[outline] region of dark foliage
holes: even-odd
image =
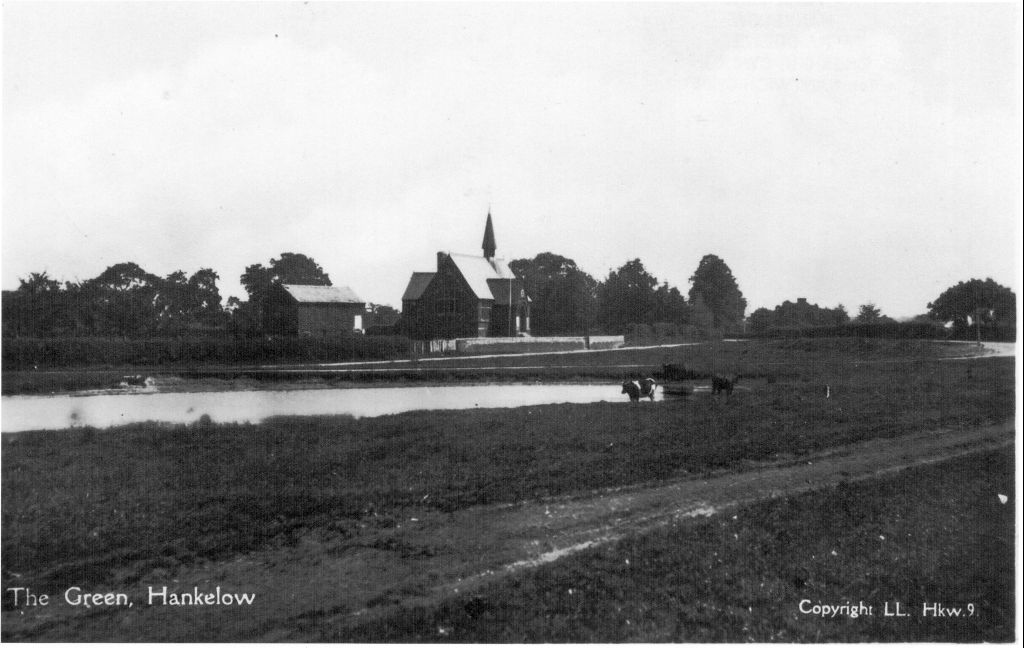
[[[22,279],[18,290],[3,293],[4,337],[110,336],[139,337],[193,333],[200,330],[223,328],[226,320],[216,282],[219,276],[210,269],[201,269],[190,277],[180,270],[162,278],[147,272],[135,263],[123,262],[109,267],[96,277],[77,284],[69,282],[62,286],[42,273],[34,273],[27,279]]]
[[[1016,329],[1016,296],[1011,289],[995,282],[990,278],[983,280],[973,279],[958,284],[945,290],[935,301],[928,304],[929,316],[941,322],[952,322],[955,330],[962,333],[972,326],[980,324],[983,338],[987,331],[989,336],[1005,337],[1008,331]]]
[[[584,335],[593,327],[596,305],[597,282],[588,274],[579,269],[574,260],[545,251],[532,259],[517,259],[510,262],[509,267],[522,280],[527,294],[532,299],[531,314],[531,330],[536,335]]]
[[[236,332],[253,335],[286,331],[290,328],[289,322],[284,321],[285,309],[277,307],[284,298],[280,286],[284,284],[332,286],[330,278],[313,259],[302,254],[286,252],[278,259],[271,258],[268,266],[254,264],[247,267],[239,279],[250,298],[245,302],[238,302],[233,314],[233,328]]]
[[[808,302],[805,298],[798,298],[796,302],[786,301],[772,309],[760,308],[752,312],[748,318],[751,333],[758,335],[764,334],[770,328],[798,328],[818,326],[834,326],[849,323],[849,317],[844,307],[840,304],[834,309],[824,308]]]
[[[936,322],[898,322],[890,320],[885,322],[864,324],[852,323],[842,325],[793,328],[773,327],[755,335],[759,337],[776,338],[832,338],[851,337],[897,339],[939,340],[967,340],[976,338],[973,330],[963,330],[949,329]],[[982,339],[988,341],[1016,341],[1016,330],[993,326],[982,329]]]
[[[701,300],[713,319],[713,329],[727,329],[736,327],[743,319],[747,303],[730,269],[722,259],[711,253],[702,258],[694,275],[690,277],[691,286],[689,296],[691,304]]]
[[[853,320],[858,324],[877,324],[895,321],[890,318],[882,314],[879,308],[873,303],[867,303],[860,306],[857,317]]]
[[[142,366],[187,366],[207,364],[254,364],[270,362],[326,362],[369,359],[389,359],[406,355],[410,346],[407,338],[396,336],[364,336],[353,334],[323,338],[301,337],[232,337],[224,335],[181,338],[158,338],[136,339],[113,338],[13,338],[5,340],[2,350],[4,370],[43,368]]]
[[[615,334],[626,334],[634,338],[641,338],[653,333],[653,328],[649,331],[642,327],[667,326],[682,326],[689,323],[690,309],[679,289],[661,282],[647,271],[640,259],[633,259],[616,270],[611,271],[605,281],[597,287],[597,320],[604,331]]]

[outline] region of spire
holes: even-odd
[[[488,212],[482,247],[484,253],[484,257],[489,259],[494,257],[496,249],[495,239],[490,209]]]

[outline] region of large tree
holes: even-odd
[[[935,301],[928,304],[928,315],[936,320],[944,322],[953,322],[958,329],[964,329],[971,323],[979,322],[982,327],[996,326],[1014,331],[1016,324],[1016,294],[1009,288],[999,284],[988,277],[984,281],[977,279],[961,282],[945,290]]]
[[[549,252],[536,255],[533,259],[517,259],[510,262],[509,267],[522,280],[527,294],[532,301],[531,310],[531,330],[537,335],[586,334],[592,325],[595,312],[597,282],[587,273],[579,269],[574,260]]]
[[[659,283],[657,279],[647,271],[639,258],[628,262],[616,270],[611,271],[606,279],[598,288],[598,319],[603,328],[612,333],[624,333],[630,324],[653,323],[657,308],[656,294]]]
[[[83,283],[82,288],[85,303],[94,311],[93,327],[101,334],[137,337],[151,334],[158,329],[159,317],[158,305],[163,281],[157,276],[149,273],[134,262],[123,262],[110,266],[98,276]]]
[[[704,305],[711,313],[715,328],[725,328],[739,324],[743,319],[747,303],[730,269],[723,260],[711,253],[703,257],[690,281],[689,301],[692,305],[700,297]]]

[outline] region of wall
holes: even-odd
[[[300,334],[310,334],[317,337],[331,334],[353,332],[355,316],[363,314],[365,310],[363,304],[352,304],[332,303],[330,304],[297,304],[296,330]]]

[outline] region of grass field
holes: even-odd
[[[171,426],[147,424],[106,431],[80,430],[3,435],[3,571],[28,575],[41,586],[101,583],[132,577],[121,569],[130,561],[142,561],[140,568],[165,567],[291,542],[309,528],[344,534],[361,524],[387,525],[420,509],[451,511],[475,505],[517,501],[662,480],[742,466],[747,462],[790,457],[846,443],[928,429],[1002,422],[1014,415],[1013,359],[970,361],[860,362],[881,356],[900,358],[896,347],[888,350],[872,340],[867,352],[817,341],[805,347],[790,343],[785,369],[745,384],[751,391],[736,392],[729,403],[707,397],[632,406],[624,402],[458,412],[421,412],[359,420],[344,417],[277,419],[258,425]],[[718,363],[740,366],[754,349],[736,344],[722,348]],[[825,399],[822,384],[831,386],[831,398]]]
[[[326,628],[319,640],[410,642],[772,642],[1006,642],[1014,640],[1014,503],[1001,504],[997,494],[1013,495],[1014,487],[1013,450],[1003,450],[906,471],[896,476],[744,507],[702,522],[682,523],[573,556],[435,606],[408,609],[337,636]],[[801,612],[801,600],[806,611],[818,605],[866,604],[873,612],[852,619],[847,613],[831,618]],[[962,617],[940,618],[922,616],[924,603],[961,609]],[[885,617],[898,601],[909,617]]]
[[[3,372],[2,390],[4,395],[57,393],[111,387],[127,374],[183,377],[185,381],[171,380],[173,388],[204,390],[290,388],[300,382],[303,388],[361,386],[367,384],[419,382],[584,381],[615,381],[636,373],[650,374],[666,363],[682,364],[696,374],[735,373],[754,378],[827,377],[849,362],[918,362],[965,355],[972,350],[965,344],[905,340],[895,341],[861,338],[722,342],[663,348],[627,348],[600,352],[486,357],[444,357],[388,363],[347,363],[341,366],[282,365],[275,369],[238,366],[166,367],[128,366],[118,369],[105,368]]]

